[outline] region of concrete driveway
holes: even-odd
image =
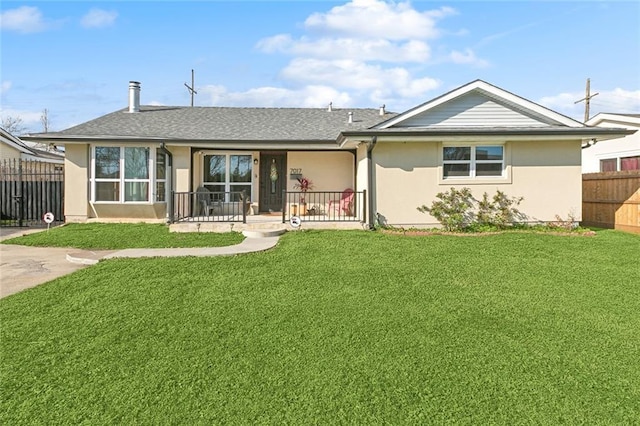
[[[0,244],[0,298],[16,293],[25,289],[30,288],[83,268],[88,266],[67,261],[66,256],[70,249],[65,248],[45,248]],[[45,231],[41,229],[0,228],[0,241],[10,238],[17,237],[28,233]]]

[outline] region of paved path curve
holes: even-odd
[[[131,249],[104,251],[77,250],[65,248],[39,247],[0,244],[0,299],[7,296],[52,280],[93,264],[102,259],[150,257],[205,256],[227,256],[267,250],[275,246],[279,240],[279,236],[268,236],[264,237],[247,237],[240,243],[236,245],[220,247],[144,249]],[[41,230],[26,231],[22,230],[3,231],[0,234],[0,240],[16,237]]]
[[[125,249],[116,251],[104,252],[81,251],[67,254],[67,260],[74,263],[89,264],[95,264],[101,259],[124,258],[161,257],[198,256],[198,257],[215,256],[225,256],[255,252],[264,251],[274,247],[277,243],[280,237],[276,236],[274,237],[252,238],[246,238],[240,243],[236,245],[219,247],[176,248],[136,249]]]

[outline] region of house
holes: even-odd
[[[556,215],[573,214],[579,221],[581,209],[581,146],[590,141],[624,136],[633,132],[618,128],[590,127],[481,80],[476,80],[402,113],[390,113],[383,107],[373,109],[305,108],[247,108],[140,106],[140,82],[130,81],[128,107],[60,132],[29,136],[29,140],[65,146],[66,181],[65,217],[67,221],[135,219],[149,221],[203,220],[222,215],[242,199],[250,201],[253,214],[282,213],[282,220],[291,215],[305,215],[301,205],[310,205],[328,222],[350,218],[369,227],[379,221],[389,225],[408,227],[437,227],[436,219],[416,209],[435,200],[436,194],[452,187],[471,187],[476,197],[499,190],[511,196],[525,197],[519,209],[533,222],[556,220]],[[336,199],[348,188],[355,189],[353,201],[346,210]],[[311,193],[299,193],[296,184],[301,176],[315,183]],[[213,192],[214,206],[201,198],[207,190]]]
[[[58,152],[47,151],[28,146],[19,138],[11,134],[11,133],[0,127],[0,161],[5,160],[19,160],[38,161],[42,162],[63,164],[64,160],[63,155]]]
[[[630,114],[600,113],[585,122],[589,126],[595,126],[605,128],[623,128],[637,131],[636,133],[599,143],[586,145],[582,151],[582,169],[583,173],[590,173],[629,170],[640,170],[640,131],[640,114]]]

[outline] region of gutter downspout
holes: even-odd
[[[369,227],[372,231],[375,227],[374,218],[374,201],[373,203],[374,188],[373,179],[374,181],[372,162],[372,152],[377,143],[377,136],[372,136],[371,141],[367,143],[367,157],[368,179],[368,184],[367,184],[369,196],[368,199],[368,215]]]
[[[166,223],[171,223],[173,219],[173,180],[172,176],[173,164],[173,156],[171,152],[167,149],[164,142],[160,146],[159,150],[168,156],[168,169],[166,173],[168,183],[169,195],[167,200],[167,204]]]

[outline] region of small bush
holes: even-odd
[[[452,187],[449,191],[436,194],[438,201],[434,201],[430,208],[424,205],[417,208],[421,212],[428,212],[441,223],[446,231],[460,231],[467,228],[474,230],[491,230],[504,229],[525,216],[517,208],[524,197],[509,197],[499,189],[491,199],[485,191],[482,200],[477,200],[472,196],[470,188],[464,188],[457,190]],[[477,205],[477,212],[473,212]]]
[[[448,192],[439,192],[436,196],[439,200],[432,203],[431,208],[424,205],[417,208],[420,212],[428,212],[442,224],[446,231],[459,231],[463,229],[474,221],[473,209],[475,200],[472,195],[470,189],[465,187],[458,191],[452,187]]]
[[[522,197],[509,197],[503,192],[498,189],[491,202],[486,191],[483,195],[483,199],[478,202],[478,223],[482,224],[495,226],[499,229],[503,229],[517,221],[524,215],[516,208],[524,198]]]

